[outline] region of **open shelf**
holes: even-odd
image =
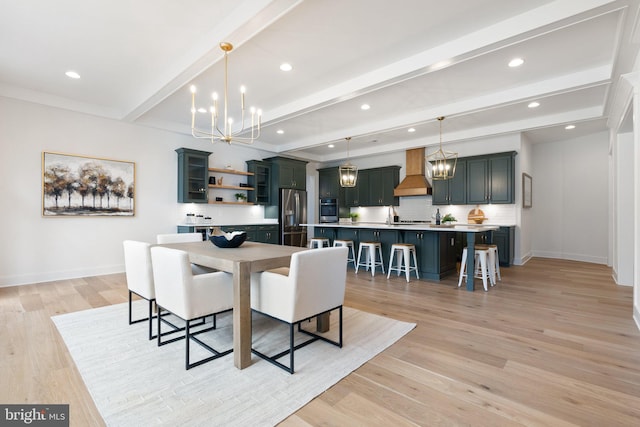
[[[246,202],[241,202],[223,201],[222,202],[216,201],[210,201],[207,203],[212,204],[218,204],[237,205],[254,205],[254,203]]]
[[[233,186],[223,185],[218,185],[210,184],[207,186],[211,189],[224,189],[243,190],[254,190],[254,188],[252,187]]]
[[[249,176],[253,176],[254,174],[255,173],[242,171],[232,169],[220,168],[208,168],[209,172],[221,173],[230,174],[240,175]]]

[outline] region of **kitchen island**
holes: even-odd
[[[356,251],[360,241],[381,241],[385,265],[388,261],[388,256],[392,244],[400,242],[415,244],[421,278],[433,280],[439,280],[446,276],[456,272],[457,251],[455,241],[456,233],[464,233],[466,237],[468,271],[474,271],[475,256],[474,251],[477,233],[486,233],[490,241],[492,233],[487,233],[500,228],[495,225],[466,224],[444,225],[437,225],[429,223],[393,223],[389,224],[381,223],[358,222],[354,223],[331,223],[301,224],[310,227],[314,227],[314,236],[319,237],[326,237],[331,240],[338,239],[354,240]],[[468,275],[466,285],[467,291],[474,291],[473,275]]]

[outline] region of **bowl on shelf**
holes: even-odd
[[[236,248],[240,246],[244,243],[247,238],[247,233],[243,231],[235,231],[230,233],[226,233],[221,231],[217,229],[219,231],[214,231],[208,239],[216,246],[222,248]]]

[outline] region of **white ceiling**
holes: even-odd
[[[223,92],[223,55],[217,44],[229,40],[235,47],[229,56],[230,115],[238,115],[239,85],[247,86],[246,102],[264,110],[262,135],[254,147],[285,155],[323,162],[341,159],[345,156],[344,138],[351,135],[351,157],[438,144],[438,116],[444,115],[443,138],[444,143],[522,132],[533,142],[550,141],[604,130],[620,75],[631,71],[639,47],[636,33],[639,0],[447,0],[215,0],[0,0],[0,95],[177,132],[190,134],[191,83],[198,87],[197,106],[204,106],[212,91]],[[508,61],[517,56],[526,60],[520,68],[508,68]],[[67,78],[64,73],[72,68],[82,76],[78,81]],[[285,60],[294,66],[288,74],[278,69]],[[541,104],[537,109],[526,108],[531,100]],[[568,123],[577,125],[569,134],[564,128]],[[359,108],[364,102],[372,107],[366,112]],[[202,140],[203,150],[211,143]]]

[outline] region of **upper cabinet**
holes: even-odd
[[[399,198],[394,196],[394,189],[399,183],[399,173],[400,167],[396,166],[388,167],[372,169],[369,170],[369,189],[368,206],[388,206],[392,205],[397,206],[399,205]]]
[[[184,148],[180,148],[175,150],[178,154],[178,203],[208,203],[208,159],[211,153],[203,151],[195,150]]]
[[[249,172],[253,173],[253,176],[249,176],[248,183],[254,189],[248,191],[248,201],[260,205],[269,205],[271,201],[270,193],[271,181],[271,164],[267,162],[258,160],[251,160],[246,162],[247,166]]]
[[[344,188],[340,186],[339,168],[337,167],[318,169],[319,179],[319,198],[329,198],[344,199]]]
[[[359,170],[356,185],[356,187],[345,189],[346,206],[350,207],[365,206],[399,206],[399,198],[393,195],[394,189],[399,183],[399,166],[391,166],[387,167]]]
[[[446,180],[432,180],[433,194],[432,205],[466,204],[466,160],[462,159],[458,159],[454,176],[453,178]]]
[[[515,166],[515,152],[510,152],[478,157],[467,158],[466,195],[466,204],[484,204],[488,203],[499,204],[509,204],[514,203],[514,194],[515,178],[514,174]]]
[[[359,169],[355,187],[349,187],[345,188],[345,192],[346,206],[348,207],[369,206],[369,170],[360,170]]]
[[[273,182],[277,183],[277,188],[286,188],[291,189],[306,190],[306,163],[308,162],[281,157],[273,157],[264,160],[271,163],[271,169],[273,176]]]

